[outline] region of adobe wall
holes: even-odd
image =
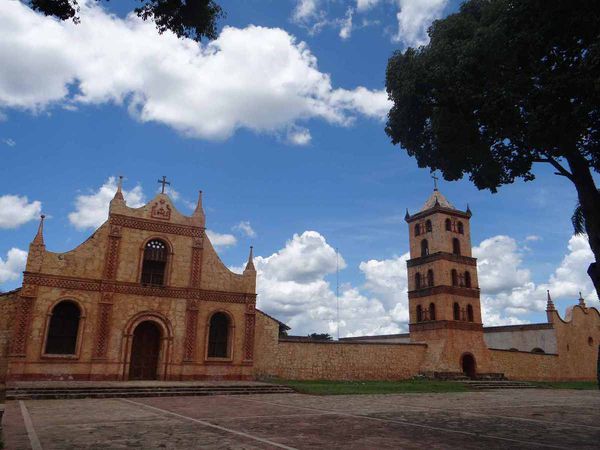
[[[4,383],[6,379],[6,375],[8,364],[8,356],[10,339],[12,332],[12,326],[14,322],[16,311],[17,300],[19,297],[18,290],[2,294],[0,294],[0,383]]]
[[[255,373],[257,377],[274,377],[299,380],[397,380],[411,378],[419,373],[427,348],[427,344],[396,344],[361,342],[309,341],[286,341],[285,338],[277,339],[277,323],[271,320],[271,324],[265,324],[269,319],[257,313]]]

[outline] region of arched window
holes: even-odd
[[[456,270],[457,269],[452,269],[451,274],[452,282],[452,286],[458,286],[459,282],[458,278],[458,274]]]
[[[427,239],[423,239],[421,242],[421,256],[425,256],[429,255],[429,250],[428,243]]]
[[[415,236],[419,236],[420,234],[420,224],[416,223],[418,224],[415,224],[414,229],[414,234]]]
[[[465,271],[464,276],[464,281],[465,287],[470,288],[471,288],[471,277],[469,272],[467,271]]]
[[[460,245],[460,241],[457,239],[459,238],[453,238],[453,252],[455,255],[459,255],[461,254]]]
[[[430,303],[429,310],[429,320],[436,320],[436,316],[435,305],[434,303]]]
[[[446,231],[451,231],[451,221],[448,217],[445,221],[445,227]]]
[[[472,305],[469,304],[467,307],[467,319],[469,322],[473,322],[474,320],[474,316],[473,309]]]
[[[421,275],[420,273],[416,273],[415,276],[415,289],[420,289],[421,287]]]
[[[429,269],[427,273],[427,278],[428,286],[431,287],[434,285],[434,275],[433,270]]]
[[[463,223],[459,221],[457,227],[459,235],[460,234],[464,234],[464,230]]]
[[[142,275],[141,281],[143,284],[154,285],[163,285],[165,281],[165,275],[168,257],[167,250],[167,246],[162,240],[155,239],[148,242],[145,247],[143,256]]]
[[[531,349],[531,353],[535,353],[544,354],[545,352],[544,350],[538,347]]]
[[[426,230],[426,232],[432,232],[432,224],[430,220],[427,220],[425,224]]]
[[[76,353],[76,348],[80,317],[80,309],[76,303],[67,300],[59,303],[52,310],[45,347],[45,354],[50,354],[73,355]]]
[[[416,320],[417,322],[421,322],[423,319],[423,312],[422,307],[421,305],[417,305],[416,310]]]
[[[214,314],[211,318],[210,323],[208,345],[208,357],[219,357],[224,358],[229,357],[229,335],[230,321],[227,315],[219,312]]]
[[[453,305],[453,319],[457,321],[460,320],[460,308],[458,303],[456,301]]]

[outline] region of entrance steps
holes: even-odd
[[[528,389],[537,388],[537,386],[527,382],[518,381],[500,380],[465,380],[461,381],[458,381],[467,387],[472,390],[487,390],[510,389]]]
[[[169,385],[137,386],[130,384],[126,386],[104,386],[92,385],[88,387],[74,386],[53,387],[49,386],[39,387],[13,387],[8,389],[6,393],[6,400],[68,399],[99,398],[159,397],[166,396],[198,396],[231,395],[272,394],[294,393],[294,390],[286,386],[271,384],[235,384],[219,385],[214,383],[209,385],[179,385],[175,384]]]

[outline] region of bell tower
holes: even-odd
[[[470,221],[472,214],[468,206],[465,211],[457,210],[442,194],[436,187],[419,212],[411,215],[407,210],[405,218],[409,228],[410,258],[407,262],[408,277],[409,325],[411,340],[415,342],[426,342],[437,356],[432,364],[438,370],[446,370],[450,372],[463,372],[462,359],[466,353],[473,357],[476,352],[484,359],[487,348],[484,344],[476,260],[472,256],[470,232]]]

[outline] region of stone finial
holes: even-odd
[[[253,260],[253,246],[250,246],[250,250],[248,259],[247,264],[244,270],[244,273],[249,272],[256,272],[255,265],[254,267]]]
[[[406,222],[407,221],[410,220],[410,215],[408,209],[406,209],[406,213],[404,218]]]
[[[546,311],[554,311],[555,309],[554,303],[553,302],[551,298],[549,290],[547,290],[547,306]]]
[[[37,233],[32,242],[32,244],[34,244],[44,246],[43,230],[44,220],[46,216],[43,213],[40,217],[40,222],[39,224]]]
[[[579,293],[579,303],[578,303],[580,307],[585,308],[586,308],[586,306],[584,298],[582,296],[581,290]]]
[[[470,218],[472,215],[472,213],[470,209],[469,204],[467,204],[466,213]]]
[[[123,176],[121,175],[120,174],[117,189],[117,190],[114,197],[116,199],[123,200],[124,202],[124,199],[122,191]]]
[[[196,207],[193,214],[194,217],[199,217],[201,222],[201,226],[204,227],[205,225],[205,214],[203,209],[202,196],[203,193],[202,190],[199,190],[198,198]]]

